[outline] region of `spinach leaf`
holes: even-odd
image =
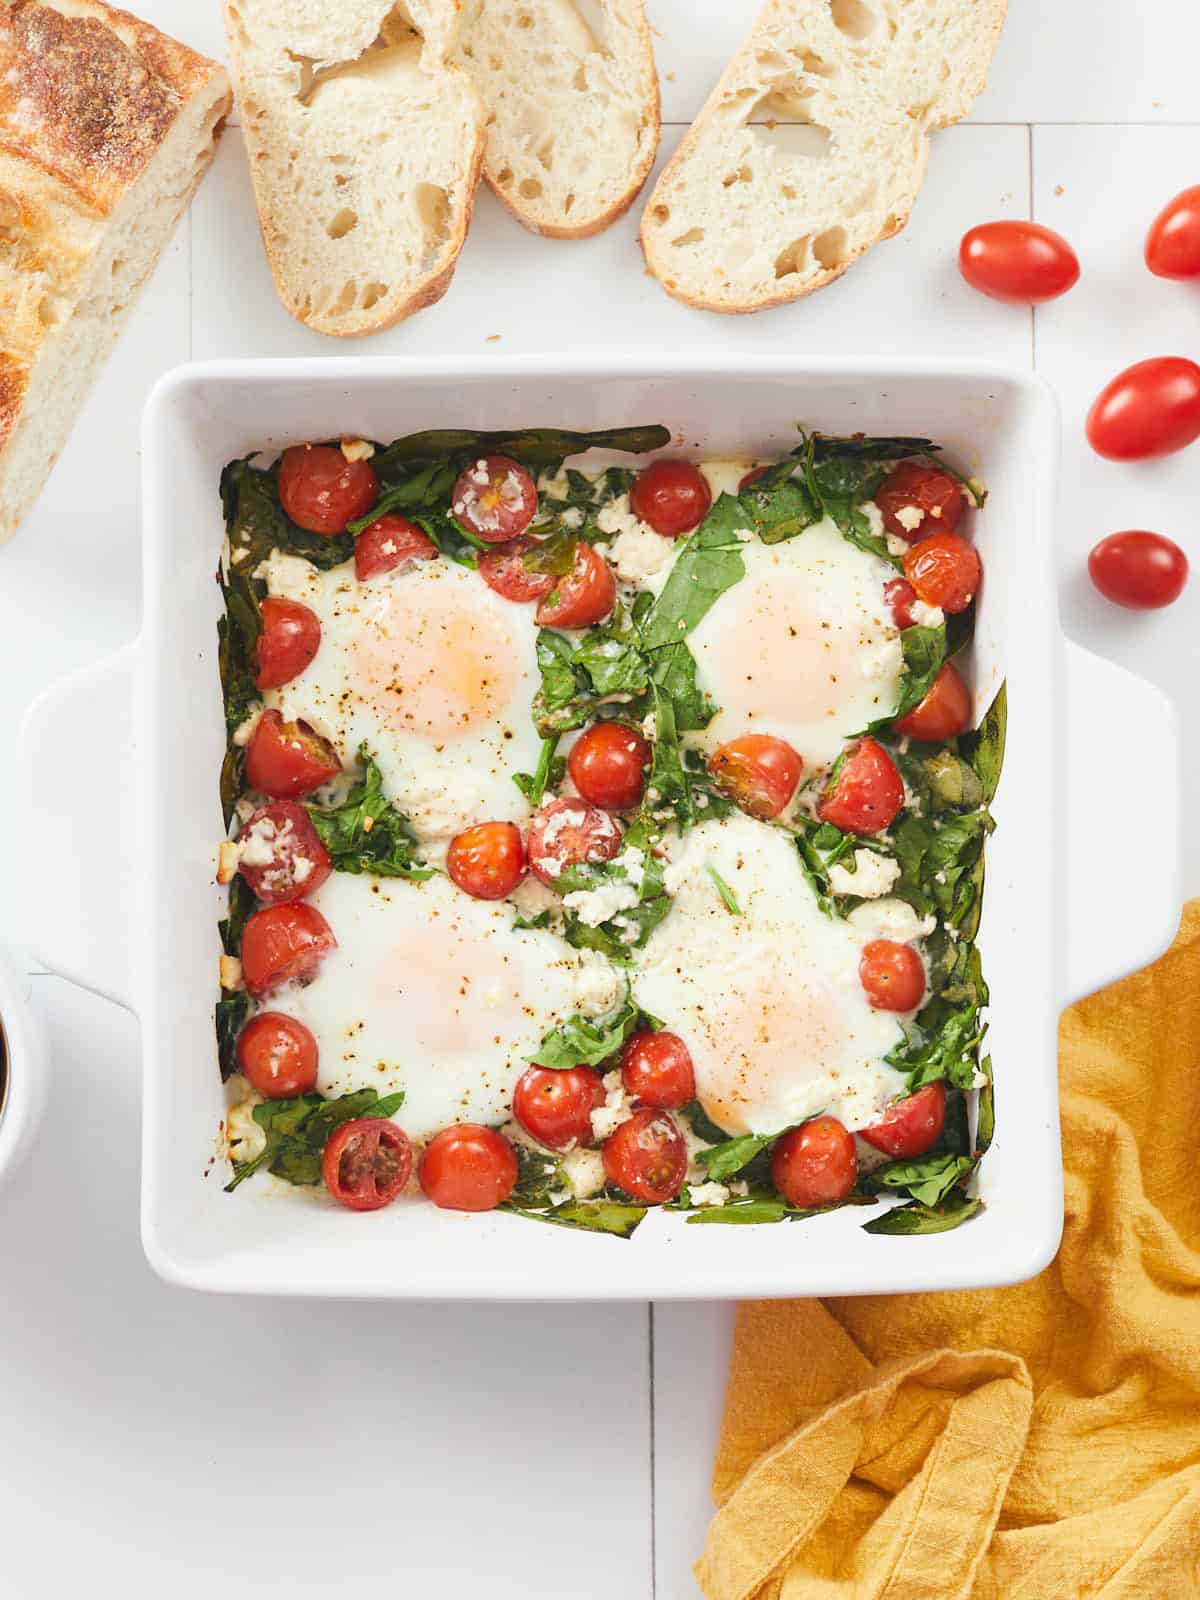
[[[916,1160],[894,1161],[872,1172],[866,1181],[870,1190],[901,1189],[926,1206],[936,1206],[972,1172],[975,1164],[970,1157],[943,1150]]]
[[[256,907],[256,899],[245,878],[238,872],[229,884],[227,916],[219,922],[218,929],[225,954],[236,957],[240,954],[242,935],[246,922]]]
[[[710,1144],[718,1145],[728,1140],[728,1135],[709,1118],[698,1100],[693,1100],[683,1107],[678,1114],[687,1121],[695,1138]]]
[[[267,1137],[263,1151],[249,1162],[233,1164],[233,1177],[224,1192],[232,1192],[241,1182],[264,1166],[273,1174],[296,1184],[315,1184],[321,1181],[321,1157],[330,1135],[344,1123],[359,1117],[391,1118],[404,1102],[404,1092],[396,1092],[381,1099],[374,1088],[367,1088],[330,1100],[317,1092],[291,1099],[267,1101],[255,1106],[252,1115]]]
[[[323,571],[341,564],[353,556],[354,540],[350,533],[331,536],[311,533],[289,520],[278,498],[277,465],[267,470],[252,466],[249,457],[228,463],[222,474],[220,488],[225,513],[231,568],[250,573],[274,551],[301,556]]]
[[[902,871],[893,893],[909,902],[922,916],[934,910],[956,928],[976,906],[980,884],[974,871],[980,860],[985,839],[995,826],[988,812],[979,810],[933,818],[907,811],[893,828],[893,849]]]
[[[908,1024],[905,1040],[885,1057],[888,1063],[908,1075],[908,1089],[910,1093],[929,1083],[944,1078],[956,1088],[969,1089],[974,1085],[977,1049],[984,1035],[977,1007],[971,1004],[950,1005],[937,996],[922,1009],[915,1022]]]
[[[881,1235],[911,1235],[930,1234],[953,1230],[984,1210],[983,1201],[976,1197],[967,1197],[956,1192],[952,1197],[934,1208],[915,1201],[892,1209],[864,1224],[863,1232]]]
[[[403,815],[384,797],[380,770],[364,744],[359,753],[364,772],[341,806],[323,808],[308,804],[305,809],[331,857],[335,870],[426,881],[434,872],[416,861],[416,842]]]
[[[654,853],[661,834],[642,817],[635,820],[626,831],[623,852],[611,861],[565,868],[556,882],[560,892],[594,889],[606,883],[631,882],[622,858],[631,850],[641,851],[642,861],[636,878],[638,901],[597,926],[582,922],[571,907],[567,911],[564,935],[573,947],[599,950],[620,966],[629,964],[633,950],[641,947],[667,914],[672,903],[664,888],[664,862]]]
[[[560,738],[556,733],[543,738],[538,764],[534,774],[517,773],[513,775],[515,784],[533,807],[538,807],[547,788],[554,786],[553,781],[556,764],[555,755]]]
[[[994,798],[998,788],[1005,751],[1007,716],[1006,683],[1002,683],[977,730],[963,735],[959,741],[959,749],[979,778],[984,802],[989,803]]]
[[[747,1199],[728,1203],[724,1206],[697,1208],[689,1213],[688,1224],[715,1224],[738,1225],[768,1224],[782,1222],[793,1214],[782,1199]]]
[[[390,483],[396,473],[419,461],[438,461],[450,458],[460,470],[470,460],[486,454],[504,454],[530,467],[555,470],[566,458],[594,449],[638,454],[662,448],[670,443],[670,430],[660,425],[575,432],[556,428],[539,428],[507,432],[452,429],[430,430],[400,438],[375,456],[372,463],[384,484]]]
[[[890,720],[904,716],[924,699],[943,664],[946,656],[945,626],[933,627],[918,625],[902,630],[901,643],[904,664],[899,703]]]
[[[722,1181],[740,1172],[763,1151],[775,1142],[787,1129],[768,1136],[747,1135],[734,1138],[723,1138],[723,1142],[696,1153],[696,1160],[705,1167],[708,1179],[712,1181]]]
[[[528,1209],[514,1203],[510,1200],[502,1203],[499,1208],[537,1221],[629,1239],[645,1216],[647,1208],[640,1205],[605,1199],[589,1201],[570,1201],[556,1205],[544,1210]]]
[[[790,476],[795,470],[794,462],[788,461],[772,468],[751,487],[739,493],[738,498],[747,526],[752,528],[764,544],[775,544],[794,537],[820,520],[820,510],[805,482]],[[788,474],[781,478],[778,470],[782,466]]]
[[[742,911],[730,887],[713,866],[707,865],[706,870],[715,887],[722,902],[731,915],[742,916]]]
[[[652,653],[673,647],[698,625],[718,598],[746,574],[739,533],[746,530],[745,514],[738,498],[723,493],[700,525],[685,542],[674,560],[668,580],[648,613],[642,632],[644,649]]]
[[[596,1022],[576,1014],[547,1034],[529,1060],[533,1063],[552,1070],[568,1069],[580,1064],[597,1065],[605,1061],[622,1047],[638,1026],[640,1012],[627,990],[624,1002],[616,1012]]]
[[[985,1078],[985,1082],[979,1093],[977,1121],[976,1142],[977,1153],[981,1156],[988,1150],[993,1139],[995,1122],[993,1072],[991,1055],[983,1057],[980,1068]]]
[[[250,1008],[250,998],[245,990],[223,993],[215,1008],[215,1029],[217,1038],[218,1058],[222,1082],[240,1069],[236,1052],[236,1041],[247,1019]]]

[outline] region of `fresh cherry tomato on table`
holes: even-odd
[[[311,663],[318,651],[321,639],[321,626],[317,615],[307,606],[292,600],[268,596],[261,603],[261,630],[254,652],[254,681],[259,690],[278,688],[294,679]]]
[[[463,1123],[443,1129],[430,1141],[421,1159],[418,1176],[421,1188],[428,1198],[439,1208],[475,1212],[493,1209],[507,1199],[518,1179],[518,1162],[513,1146],[499,1132],[480,1125]]]
[[[494,821],[475,825],[454,836],[448,845],[446,872],[458,887],[474,897],[487,900],[503,899],[516,888],[525,876],[526,861],[525,848],[518,828],[512,822]]]
[[[573,1146],[592,1143],[591,1112],[605,1103],[605,1090],[599,1074],[588,1066],[557,1070],[533,1065],[525,1072],[516,1084],[512,1104],[514,1117],[530,1136],[549,1149],[563,1151]]]
[[[367,460],[348,461],[339,448],[325,445],[295,445],[284,451],[278,472],[278,491],[283,509],[292,521],[307,531],[330,536],[343,533],[348,523],[365,515],[378,498],[380,485],[376,473]]]
[[[887,829],[904,805],[905,795],[903,781],[892,759],[879,743],[870,739],[863,739],[851,747],[842,763],[820,796],[817,807],[818,817],[847,832],[859,834],[876,834]]]
[[[938,1080],[888,1107],[878,1123],[870,1128],[861,1130],[859,1136],[874,1147],[895,1159],[912,1159],[924,1154],[935,1144],[943,1130],[946,1112],[946,1089],[943,1080]]]
[[[322,1156],[322,1175],[327,1191],[342,1205],[354,1211],[373,1211],[387,1206],[401,1193],[411,1175],[413,1160],[412,1144],[403,1130],[387,1119],[363,1117],[341,1124],[329,1138]]]
[[[964,493],[954,478],[930,465],[908,460],[897,464],[874,497],[881,514],[886,530],[910,543],[932,532],[953,532],[961,519],[965,504]]]
[[[238,1037],[236,1046],[239,1068],[255,1090],[266,1098],[292,1098],[309,1093],[316,1087],[318,1075],[318,1045],[310,1029],[296,1019],[281,1013],[267,1011],[258,1013],[248,1021]]]
[[[892,724],[894,730],[905,736],[928,742],[944,742],[963,732],[970,724],[972,708],[970,693],[961,675],[952,662],[946,662],[939,671],[925,696],[912,710]]]
[[[504,598],[517,603],[543,599],[552,591],[558,580],[553,574],[533,571],[524,562],[525,555],[539,547],[539,541],[530,535],[520,535],[512,540],[480,554],[478,560],[478,572],[487,585]]]
[[[538,505],[537,489],[533,479],[525,468],[510,458],[500,455],[490,455],[473,462],[460,474],[451,495],[451,508],[460,524],[486,543],[504,543],[523,533],[533,519]]]
[[[745,734],[719,747],[709,759],[708,769],[720,788],[748,815],[765,820],[779,816],[794,795],[803,769],[802,759],[798,752],[784,740],[769,735]]]
[[[301,721],[286,722],[277,709],[265,711],[255,726],[246,750],[245,775],[250,787],[272,798],[293,799],[311,792],[341,772],[341,765],[331,744]]]
[[[1062,236],[1034,222],[1014,219],[983,224],[969,230],[960,241],[959,266],[963,278],[979,292],[999,300],[1021,304],[1039,304],[1061,296],[1077,282],[1081,272],[1075,251]]]
[[[433,559],[440,555],[437,546],[423,530],[403,516],[385,513],[357,536],[355,544],[355,573],[358,580],[363,581],[382,575],[415,561]]]
[[[314,977],[322,961],[336,946],[337,942],[325,918],[310,904],[299,902],[265,908],[251,915],[244,927],[240,952],[243,976],[248,992],[256,998],[272,992],[288,982],[309,980]]]
[[[606,560],[588,543],[582,541],[577,544],[572,571],[559,579],[550,593],[540,600],[535,613],[535,619],[539,626],[566,629],[576,629],[594,625],[606,619],[612,611],[616,601],[616,580]]]
[[[844,1200],[853,1188],[857,1178],[857,1158],[853,1138],[838,1119],[821,1115],[784,1134],[774,1144],[770,1161],[772,1182],[789,1205],[806,1210],[832,1205]]]
[[[1171,604],[1178,598],[1187,581],[1189,569],[1187,556],[1177,544],[1161,535],[1145,530],[1125,530],[1108,536],[1097,544],[1089,555],[1088,566],[1093,583],[1106,598],[1129,609],[1157,609]]]
[[[892,614],[896,627],[903,630],[913,626],[915,622],[911,608],[917,601],[916,591],[906,579],[897,578],[884,583],[884,599]]]
[[[1166,455],[1186,447],[1200,437],[1200,365],[1181,357],[1156,357],[1136,363],[1114,377],[1095,400],[1086,420],[1086,436],[1093,449],[1108,460],[1131,461]]]
[[[688,1157],[686,1141],[675,1121],[664,1111],[651,1107],[634,1110],[631,1117],[619,1125],[605,1142],[602,1153],[606,1177],[636,1200],[648,1204],[662,1204],[674,1198],[679,1192],[686,1176]]]
[[[330,856],[304,808],[292,801],[275,801],[251,814],[239,836],[239,871],[262,905],[284,904],[310,895],[324,883],[332,869]]]
[[[623,810],[637,805],[642,797],[646,772],[653,758],[650,744],[641,733],[615,720],[593,723],[583,732],[572,748],[567,763],[570,777],[583,799],[606,810]]]
[[[679,1109],[695,1098],[695,1082],[693,1062],[686,1044],[677,1034],[669,1031],[640,1030],[632,1035],[623,1049],[620,1060],[623,1083],[628,1094],[641,1103],[659,1109]]]
[[[1182,280],[1200,277],[1200,186],[1193,186],[1176,195],[1159,214],[1149,229],[1144,250],[1146,265],[1153,274],[1164,278]]]
[[[554,887],[561,872],[567,867],[610,860],[619,852],[622,836],[619,827],[607,812],[580,799],[563,798],[548,802],[533,816],[528,833],[528,859],[530,869],[543,884]]]
[[[911,946],[879,938],[868,943],[862,951],[859,969],[860,981],[873,1009],[903,1012],[914,1010],[925,994],[926,978],[924,966],[919,955]]]
[[[630,506],[636,516],[664,537],[675,538],[694,530],[704,518],[712,503],[711,490],[702,472],[691,462],[659,460],[652,463],[638,474],[630,494]]]
[[[966,610],[977,592],[982,575],[982,565],[975,547],[957,533],[937,533],[923,539],[909,550],[904,560],[905,574],[920,600],[951,614]]]

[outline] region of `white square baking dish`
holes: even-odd
[[[948,1289],[1002,1284],[1031,1276],[1052,1258],[1061,1231],[1062,1193],[1056,1089],[1056,1022],[1063,1003],[1147,961],[1167,945],[1179,917],[1173,714],[1160,692],[1063,640],[1052,574],[1058,420],[1051,394],[1024,371],[970,365],[887,368],[866,363],[644,356],[597,358],[246,361],[193,365],[172,371],[149,397],[144,424],[144,629],[119,655],[53,688],[30,710],[22,762],[29,860],[36,863],[36,889],[27,894],[32,948],[49,967],[128,1004],[142,1017],[144,1052],[142,1237],[151,1263],[169,1281],[219,1291],[350,1297],[571,1299],[779,1296]],[[630,1242],[542,1226],[505,1214],[466,1216],[411,1202],[359,1217],[299,1192],[222,1194],[226,1168],[215,1158],[223,1101],[214,1052],[212,1016],[221,894],[214,882],[215,847],[223,833],[216,783],[225,740],[216,662],[217,558],[223,530],[216,484],[224,462],[249,450],[338,433],[388,438],[430,427],[512,428],[549,423],[577,429],[664,421],[683,453],[767,455],[791,448],[797,421],[828,432],[921,433],[945,443],[951,462],[986,476],[991,498],[973,525],[987,571],[974,647],[973,682],[980,707],[1008,679],[1009,745],[988,855],[981,944],[992,997],[990,1047],[996,1070],[997,1134],[980,1173],[985,1212],[957,1232],[916,1238],[868,1236],[855,1207],[795,1226],[690,1228],[681,1214],[652,1215]],[[1154,873],[1112,872],[1110,848],[1139,775],[1152,761],[1161,778]],[[110,782],[80,786],[77,772],[108,771]]]

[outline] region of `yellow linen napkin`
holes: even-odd
[[[707,1600],[1154,1600],[1200,1598],[1200,903],[1188,905],[1175,945],[1160,962],[1066,1011],[1059,1032],[1065,1183],[1065,1231],[1059,1256],[1028,1284],[998,1291],[750,1304],[740,1306],[712,1491],[718,1506],[696,1574]]]

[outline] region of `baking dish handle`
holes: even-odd
[[[1065,662],[1065,743],[1064,804],[1061,811],[1066,916],[1062,964],[1067,1004],[1151,962],[1170,945],[1181,915],[1180,804],[1177,722],[1172,704],[1158,688],[1126,670],[1069,642]],[[1123,860],[1120,849],[1151,779],[1155,793],[1152,818],[1141,808],[1142,847]]]
[[[52,971],[132,1010],[132,953],[135,756],[135,690],[140,641],[134,640],[116,653],[51,685],[30,706],[22,728],[18,765],[23,881],[22,892],[26,941],[33,959]]]

